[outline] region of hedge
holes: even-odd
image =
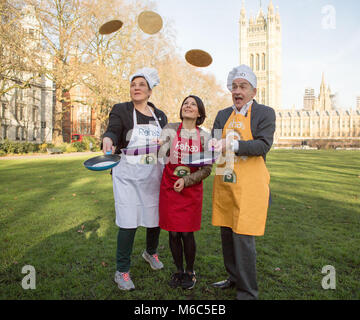
[[[93,151],[100,151],[100,145],[96,138],[92,137],[84,137],[83,140],[84,141],[72,143],[64,143],[60,145],[55,145],[51,143],[42,143],[18,142],[10,141],[7,139],[0,141],[0,156],[11,154],[41,153],[46,153],[47,149],[56,148],[60,149],[64,153],[74,152]]]

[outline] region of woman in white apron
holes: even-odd
[[[116,224],[119,228],[117,245],[115,282],[121,290],[133,290],[135,287],[130,277],[130,268],[131,256],[135,234],[138,227],[142,226],[147,228],[146,241],[146,249],[141,256],[150,264],[152,269],[157,270],[162,269],[163,265],[157,256],[157,249],[160,231],[159,224],[159,195],[163,166],[157,160],[157,154],[149,154],[145,155],[122,155],[119,165],[114,168],[112,172],[116,217]],[[163,127],[167,124],[167,119],[165,114],[148,101],[154,87],[159,83],[157,70],[149,68],[142,68],[130,77],[130,90],[131,102],[114,105],[109,117],[109,124],[103,139],[103,152],[111,151],[115,153],[120,153],[121,148],[145,145],[159,138]]]

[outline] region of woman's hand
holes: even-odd
[[[177,180],[174,185],[174,190],[179,193],[183,190],[184,186],[185,183],[183,178],[181,178]]]
[[[151,142],[151,143],[160,145],[161,147],[164,143],[165,142],[159,139],[153,139]]]
[[[111,139],[107,137],[103,138],[103,148],[102,150],[105,155],[108,151],[111,151],[113,155],[115,152],[115,146],[114,148],[113,143],[112,139]]]

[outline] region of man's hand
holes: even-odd
[[[103,138],[103,148],[102,150],[105,155],[110,150],[113,155],[115,152],[115,146],[114,148],[113,143],[112,139],[111,139],[107,137]]]
[[[226,149],[226,140],[224,139],[218,140],[214,138],[208,142],[208,149],[217,152],[225,153]]]
[[[179,193],[183,190],[184,186],[184,182],[185,183],[183,178],[181,178],[177,180],[174,185],[174,190]]]

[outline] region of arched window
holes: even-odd
[[[25,127],[21,127],[21,140],[26,140],[26,136]]]
[[[251,69],[254,69],[254,56],[252,53],[250,56],[250,65]]]
[[[8,126],[6,125],[2,125],[3,134],[2,135],[2,139],[7,139],[7,134]]]
[[[20,131],[21,127],[19,126],[17,126],[16,129],[16,140],[20,140]]]
[[[36,128],[34,128],[33,133],[33,140],[36,141],[38,136],[38,129]]]
[[[265,70],[266,68],[266,57],[264,52],[262,55],[262,70]]]
[[[256,54],[256,70],[258,71],[260,67],[260,58],[259,54]]]

